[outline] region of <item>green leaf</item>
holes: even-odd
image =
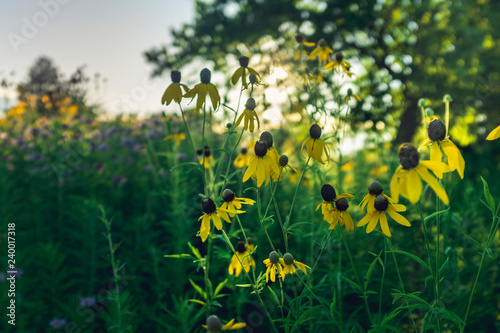
[[[489,190],[489,188],[488,183],[484,179],[482,176],[481,179],[483,183],[483,189],[484,195],[487,201],[489,208],[492,212],[494,215],[495,213],[495,202]]]
[[[397,293],[393,301],[393,304],[399,299],[403,297],[404,298],[409,298],[424,306],[423,308],[430,308],[432,307],[428,302],[421,298],[416,295],[416,293],[404,293],[398,292],[400,293]]]
[[[460,327],[464,326],[463,325],[463,321],[458,315],[451,311],[440,308],[438,308],[434,311],[441,313],[444,317],[448,319]]]
[[[441,276],[446,268],[449,262],[449,258],[447,258],[445,262],[442,265],[439,270],[439,276]]]
[[[188,301],[200,304],[204,306],[205,306],[205,302],[201,301],[202,300],[193,299],[189,299]]]
[[[202,165],[200,163],[194,162],[187,162],[185,163],[181,163],[176,165],[169,170],[170,172],[177,168],[186,166],[190,165],[192,166],[196,166],[196,168],[202,168]]]
[[[405,251],[397,250],[394,250],[390,251],[386,251],[390,253],[391,252],[395,253],[402,254],[412,259],[423,266],[424,267],[430,272],[432,273],[432,271],[429,265],[425,263],[422,259],[411,253]]]
[[[239,287],[247,288],[253,286],[250,284],[237,284],[234,286]]]
[[[205,300],[207,299],[207,295],[206,294],[202,289],[202,288],[192,281],[192,279],[189,279],[189,280],[193,287]]]
[[[246,193],[248,191],[253,191],[257,192],[258,190],[258,188],[253,187],[250,187],[246,188],[244,191],[243,189],[243,193]]]
[[[276,294],[272,288],[271,289],[269,285],[268,287],[269,291],[270,291],[274,301],[276,302],[276,304],[280,305],[279,299],[278,298]]]
[[[193,246],[190,242],[188,242],[188,246],[189,246],[192,252],[196,257],[196,258],[200,259],[202,258],[200,253],[198,249]]]
[[[372,262],[368,270],[366,275],[364,284],[366,289],[370,280],[372,273],[378,260],[378,255]]]
[[[292,225],[287,228],[288,231],[298,228],[299,226],[308,225],[314,225],[313,223],[307,222],[299,222],[297,223],[296,223]]]
[[[424,222],[426,222],[433,218],[450,210],[450,207],[447,208],[447,209],[435,212],[428,216],[424,218]]]
[[[227,282],[227,277],[225,280],[218,284],[218,285],[215,290],[214,295],[215,296],[219,293]]]
[[[341,279],[342,279],[346,282],[348,283],[356,289],[361,292],[363,292],[361,288],[358,284],[351,280],[341,275],[340,274]]]
[[[173,255],[165,255],[163,256],[169,258],[173,258],[190,259],[196,259],[196,258],[189,254],[175,254]]]

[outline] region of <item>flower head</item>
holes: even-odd
[[[234,214],[239,213],[243,213],[243,211],[226,209],[222,208],[217,208],[213,200],[207,197],[202,200],[201,203],[204,214],[198,220],[202,220],[200,229],[199,234],[203,242],[205,242],[210,232],[211,227],[210,224],[211,219],[218,230],[222,229],[221,217],[225,219],[228,224],[232,222],[228,219],[224,218],[224,216],[227,216],[227,213]],[[225,215],[220,214],[225,212]]]
[[[248,85],[246,76],[247,72],[256,76],[257,77],[259,77],[259,74],[253,69],[249,67],[248,66],[249,62],[249,58],[245,56],[241,56],[239,59],[240,67],[235,71],[231,77],[231,81],[234,86],[238,81],[241,77],[243,87],[246,89]]]
[[[256,202],[254,200],[245,198],[240,198],[236,197],[234,192],[229,189],[225,189],[222,194],[222,198],[225,202],[221,205],[221,209],[225,209],[231,212],[229,214],[222,210],[220,212],[221,217],[228,221],[229,221],[229,216],[234,218],[236,211],[242,207],[242,204],[247,204],[252,205]]]
[[[206,328],[209,333],[215,333],[224,331],[229,330],[234,330],[246,327],[246,323],[234,323],[235,320],[233,319],[224,325],[223,326],[219,318],[215,315],[212,315],[208,317],[206,321],[206,325],[201,325],[205,328]]]
[[[211,101],[213,110],[215,111],[219,108],[220,104],[220,96],[218,90],[214,84],[210,83],[211,79],[211,73],[209,69],[205,68],[200,72],[200,77],[201,83],[197,84],[192,90],[190,90],[184,94],[184,97],[194,99],[194,97],[198,96],[196,107],[196,110],[200,110],[205,102],[207,94],[210,96]]]
[[[280,155],[279,154],[276,149],[273,145],[274,144],[273,137],[271,133],[267,131],[261,133],[260,137],[260,141],[264,142],[266,145],[268,150],[268,154],[278,163]]]
[[[237,277],[239,276],[244,268],[247,273],[249,272],[252,265],[255,269],[255,261],[251,256],[246,244],[240,241],[237,245],[236,249],[236,253],[232,256],[230,264],[228,268],[229,275],[234,275]]]
[[[335,189],[329,184],[324,184],[321,189],[321,194],[324,201],[318,205],[316,209],[317,211],[321,206],[321,209],[324,221],[328,222],[330,225],[330,229],[335,229],[338,223],[341,226],[345,225],[347,231],[354,230],[354,224],[350,215],[347,211],[347,209],[349,206],[346,198],[351,199],[355,199],[351,194],[345,193],[337,196]]]
[[[289,253],[285,253],[283,257],[284,258],[280,258],[280,262],[284,267],[283,271],[285,275],[288,274],[293,274],[296,272],[296,268],[297,268],[307,275],[307,271],[306,268],[312,269],[310,267],[306,265],[295,260],[293,256]]]
[[[369,192],[362,200],[358,206],[358,210],[359,209],[363,212],[366,206],[367,212],[370,213],[375,209],[374,206],[375,201],[376,197],[381,195],[385,197],[389,200],[392,200],[387,195],[383,194],[383,188],[380,182],[376,181],[374,181],[369,185],[368,189],[368,193]]]
[[[278,272],[278,276],[282,278],[283,281],[286,273],[283,270],[282,264],[280,263],[282,259],[281,259],[279,255],[276,251],[272,251],[269,255],[269,258],[264,260],[263,263],[266,264],[267,269],[266,270],[266,282],[268,282],[270,276],[271,281],[275,283],[276,271]]]
[[[199,162],[200,164],[204,165],[204,168],[208,169],[212,165],[215,163],[213,156],[211,154],[211,150],[209,146],[205,144],[204,149],[198,149],[196,152],[199,157],[200,157]]]
[[[398,203],[400,194],[409,199],[412,204],[415,204],[420,198],[423,188],[421,179],[427,182],[441,200],[447,205],[449,204],[449,199],[445,191],[438,181],[427,171],[430,169],[440,178],[442,178],[442,174],[449,171],[448,166],[442,162],[432,161],[421,161],[417,149],[410,143],[405,143],[400,146],[399,155],[400,165],[395,172],[391,180],[390,185],[391,193],[394,203]]]
[[[446,126],[438,119],[433,119],[428,126],[428,139],[420,146],[419,150],[426,146],[430,146],[430,161],[441,162],[442,158],[441,150],[444,152],[448,159],[449,172],[456,170],[463,180],[464,174],[465,163],[464,159],[456,145],[446,136]],[[442,173],[434,171],[439,178],[442,178]]]
[[[248,149],[246,148],[241,148],[240,153],[235,159],[233,163],[236,168],[241,168],[245,166],[249,166],[251,157],[252,156],[248,154]]]
[[[262,141],[258,141],[255,145],[255,154],[251,157],[249,166],[246,171],[243,177],[243,182],[246,182],[251,176],[253,179],[257,179],[257,187],[260,187],[264,181],[268,182],[270,178],[273,173],[279,173],[278,165],[268,153],[268,149],[266,143]]]
[[[391,233],[387,221],[387,216],[385,215],[386,211],[395,221],[404,226],[410,227],[411,226],[407,219],[398,213],[406,210],[406,206],[399,204],[395,204],[391,198],[386,196],[378,195],[374,202],[374,209],[365,216],[356,226],[360,227],[368,224],[366,231],[368,233],[372,232],[380,220],[381,228],[383,232],[387,237],[391,237]]]
[[[249,98],[246,103],[245,105],[245,109],[238,119],[235,125],[237,128],[241,122],[243,118],[245,119],[244,124],[244,130],[248,130],[252,133],[254,132],[255,126],[255,122],[256,120],[258,126],[257,129],[260,129],[260,122],[257,114],[255,110],[255,108],[256,104],[254,99],[253,98]]]
[[[281,155],[279,158],[278,162],[279,174],[273,174],[273,180],[276,181],[281,181],[283,177],[283,170],[286,170],[287,173],[289,173],[288,169],[289,169],[293,172],[297,173],[297,170],[292,166],[288,164],[289,160],[287,155]]]
[[[186,139],[186,135],[183,133],[172,133],[168,135],[162,140],[167,141],[174,141],[175,143],[175,145],[179,145],[181,141]]]
[[[309,60],[313,60],[317,57],[320,64],[322,63],[326,63],[329,59],[329,55],[334,52],[331,48],[329,48],[327,43],[324,39],[320,39],[317,44],[317,46],[311,53],[308,58]]]
[[[345,103],[350,101],[351,98],[353,98],[360,103],[361,99],[356,93],[355,95],[350,87],[347,91],[347,95],[343,98],[343,102]]]
[[[171,77],[172,83],[168,86],[163,95],[161,101],[162,104],[166,104],[167,106],[173,101],[177,102],[175,103],[180,103],[183,94],[182,91],[183,88],[185,92],[189,92],[189,88],[185,85],[180,83],[181,79],[181,72],[175,70],[171,72]]]
[[[342,72],[343,73],[348,73],[351,66],[345,59],[344,55],[340,52],[336,52],[334,56],[334,60],[327,64],[324,68],[324,70],[327,70],[333,68],[338,74],[341,70]]]
[[[315,43],[307,42],[303,34],[297,34],[295,37],[296,40],[299,44],[297,48],[296,52],[294,55],[294,59],[295,61],[299,60],[301,56],[306,56],[307,54],[308,53],[304,50],[304,46],[307,47],[311,47],[315,46]]]
[[[301,151],[305,145],[307,149],[308,156],[313,158],[319,162],[319,163],[323,164],[325,163],[322,158],[324,152],[328,163],[330,158],[329,153],[326,145],[320,137],[322,132],[320,126],[315,124],[310,127],[309,134],[310,132],[310,136],[303,142]]]

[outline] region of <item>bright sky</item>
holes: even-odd
[[[52,59],[60,71],[67,77],[82,65],[87,65],[86,74],[91,77],[96,73],[107,79],[105,89],[97,93],[90,84],[91,102],[98,102],[107,111],[114,113],[142,113],[157,112],[162,109],[160,102],[162,93],[170,82],[168,73],[160,79],[150,79],[151,66],[146,63],[143,52],[154,46],[167,45],[171,40],[169,33],[170,28],[177,27],[192,20],[194,16],[194,0],[145,0],[141,1],[121,0],[2,0],[0,4],[0,12],[2,16],[0,23],[0,80],[7,78],[9,82],[17,83],[26,79],[28,69],[40,55],[45,55]],[[15,72],[14,76],[10,75],[11,71]]]

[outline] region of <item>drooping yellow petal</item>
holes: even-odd
[[[421,145],[418,149],[419,151],[424,147],[431,145],[434,142],[428,138],[421,144]]]
[[[369,222],[370,222],[371,218],[372,218],[372,214],[366,214],[365,217],[364,217],[358,222],[357,226],[360,227],[364,226],[365,225]]]
[[[499,126],[494,129],[494,130],[490,132],[486,139],[486,140],[490,140],[489,141],[498,139],[500,136],[500,126]]]
[[[374,229],[375,228],[380,217],[380,212],[378,211],[374,211],[372,215],[366,231],[367,233],[371,233]]]
[[[343,193],[345,194],[342,194],[336,197],[334,201],[337,201],[342,198],[347,198],[353,200],[351,199],[355,199],[356,198],[352,195],[347,193]]]
[[[345,222],[346,230],[349,231],[354,230],[354,224],[352,218],[349,213],[350,212],[345,211],[341,213],[341,215]]]
[[[257,178],[257,187],[260,187],[263,183],[266,178],[265,166],[264,162],[262,158],[258,157],[257,160],[256,174]]]
[[[271,269],[270,274],[270,278],[272,282],[275,282],[275,268],[274,265]]]
[[[242,180],[244,182],[246,182],[249,178],[253,176],[255,172],[257,166],[258,158],[255,154],[251,158],[249,167],[247,169]]]
[[[238,118],[235,124],[235,127],[238,127],[240,124],[242,120],[245,115],[245,112],[242,112],[242,113]]]
[[[233,74],[231,78],[231,81],[234,86],[238,81],[241,76],[242,76],[244,68],[243,67],[239,67]]]
[[[423,189],[422,186],[422,182],[420,178],[418,173],[412,169],[408,172],[406,187],[406,189],[408,194],[408,198],[412,204],[413,204],[417,203],[420,198]]]
[[[210,216],[206,214],[205,213],[202,217],[202,221],[200,231],[200,236],[202,240],[202,242],[205,242],[210,232]]]
[[[387,237],[391,237],[391,233],[388,225],[387,218],[384,212],[381,212],[380,215],[380,222],[381,228],[383,232]]]
[[[465,162],[463,157],[458,148],[451,140],[442,140],[441,145],[445,154],[448,158],[448,162],[451,171],[456,169],[462,180],[464,177]]]
[[[222,228],[222,225],[220,217],[215,213],[214,213],[210,215],[212,216],[211,217],[214,223],[215,227],[219,230],[223,229]]]
[[[442,162],[428,161],[420,161],[419,164],[424,166],[429,169],[433,171],[436,176],[441,179],[444,172],[445,173],[450,172],[450,170],[449,166]]]
[[[415,169],[419,174],[424,181],[426,181],[440,199],[447,205],[449,204],[449,199],[444,189],[434,177],[430,174],[425,166],[421,165],[420,165],[415,168]]]
[[[399,199],[399,192],[400,194],[399,185],[399,171],[401,170],[401,166],[397,168],[394,174],[391,179],[390,184],[391,197],[392,197],[395,203],[397,203]]]
[[[370,197],[370,194],[366,194],[360,203],[357,208],[358,209],[362,212],[363,212],[366,205],[367,204]]]
[[[198,97],[196,107],[197,110],[200,110],[205,102],[207,93],[207,85],[202,83],[201,83],[196,86],[199,86],[198,91]]]
[[[431,146],[430,155],[430,160],[436,162],[442,162],[442,155],[440,147],[438,142],[434,142]]]
[[[213,110],[215,111],[219,108],[220,102],[220,96],[217,89],[215,85],[211,83],[210,83],[205,86],[207,86],[207,90],[210,96],[211,101]]]
[[[398,223],[404,226],[411,227],[411,225],[406,218],[401,215],[394,210],[390,205],[387,210],[387,213]]]
[[[393,207],[395,211],[400,212],[406,211],[406,207],[404,205],[400,204],[391,204],[392,208]]]

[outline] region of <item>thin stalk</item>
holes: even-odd
[[[392,254],[393,259],[400,284],[402,292],[406,294],[405,288],[404,285],[400,272],[396,257],[392,247],[392,243],[388,237],[384,235],[385,240],[384,245],[384,252],[385,250],[385,246],[387,242],[387,244]],[[414,332],[417,332],[417,327],[412,314],[412,310],[409,308],[408,310],[410,318],[411,319],[414,330]]]
[[[382,268],[383,270],[379,296],[379,307],[378,320],[380,324],[382,318],[381,318],[382,298],[384,285],[385,279],[386,269],[385,267],[387,263],[387,246],[385,241],[384,244],[384,264]]]
[[[207,253],[205,261],[206,263],[204,272],[205,288],[205,292],[207,296],[207,299],[210,295],[209,288],[209,273],[210,259],[212,246],[212,242],[213,228],[211,224],[210,229],[211,229],[208,238]],[[208,299],[206,300],[207,308],[206,306],[207,318],[210,314],[210,305],[211,301],[212,300]]]
[[[299,187],[300,187],[302,181],[307,169],[311,157],[309,156],[306,162],[306,164],[296,188],[295,191],[292,201],[287,219],[285,222],[286,224],[288,221],[288,225],[290,225],[290,221],[293,208],[295,202]]]
[[[355,275],[358,285],[362,288],[363,298],[366,310],[369,318],[370,324],[373,327],[373,323],[370,309],[367,300],[366,291],[364,287],[362,287],[361,281],[352,257],[345,235],[341,226],[339,226],[342,237],[346,250],[348,257],[348,258],[354,271]]]
[[[480,262],[478,270],[469,299],[463,325],[460,331],[463,333],[465,329],[473,297],[479,278],[482,268],[484,258],[489,247],[495,235],[500,223],[500,219],[498,216],[500,209],[500,203],[497,207],[496,213],[493,215],[492,222],[486,243],[482,253]]]
[[[224,182],[221,188],[220,196],[221,196],[223,191],[224,191],[226,183],[227,183],[227,177],[229,173],[232,157],[241,140],[244,130],[244,128],[242,128],[240,135],[238,140],[234,146],[232,151],[228,158],[228,162],[225,174],[224,181]],[[215,175],[216,175],[217,178],[218,176],[219,167],[220,163],[218,163]],[[214,191],[215,193],[215,188],[216,180],[214,180]],[[229,133],[228,136],[229,138]]]
[[[262,216],[261,209],[261,208],[260,189],[260,187],[257,191],[257,201],[259,218],[261,223],[261,225],[273,250],[276,251],[274,246],[272,242],[265,226],[264,221],[265,216]],[[266,213],[267,215],[267,211],[266,209]],[[269,209],[269,204],[268,207]]]
[[[206,159],[205,140],[205,134],[206,114],[206,104],[204,104],[203,111],[203,118],[202,137],[202,158],[203,172],[204,192],[206,197],[208,197],[208,190],[206,178],[206,170],[205,165]]]
[[[239,262],[243,269],[242,269],[245,274],[250,282],[251,285],[253,290],[264,310],[270,322],[272,323],[274,332],[278,333],[278,331],[273,320],[264,303],[263,302],[258,289],[254,284],[254,283],[244,268],[244,266],[240,258],[237,256]],[[221,229],[222,233],[227,243],[231,249],[234,255],[235,254],[236,256],[236,251],[233,246],[228,237],[224,229]]]
[[[287,233],[284,226],[279,209],[275,195],[273,195],[272,198],[279,223],[282,230],[285,244],[285,248],[286,252],[289,252],[288,247],[288,240]],[[275,186],[277,187],[278,183],[277,182]]]
[[[185,117],[184,112],[180,103],[178,103],[181,113],[184,124],[188,138],[191,143],[193,150],[193,151],[196,157],[196,150],[193,139],[192,139]]]

